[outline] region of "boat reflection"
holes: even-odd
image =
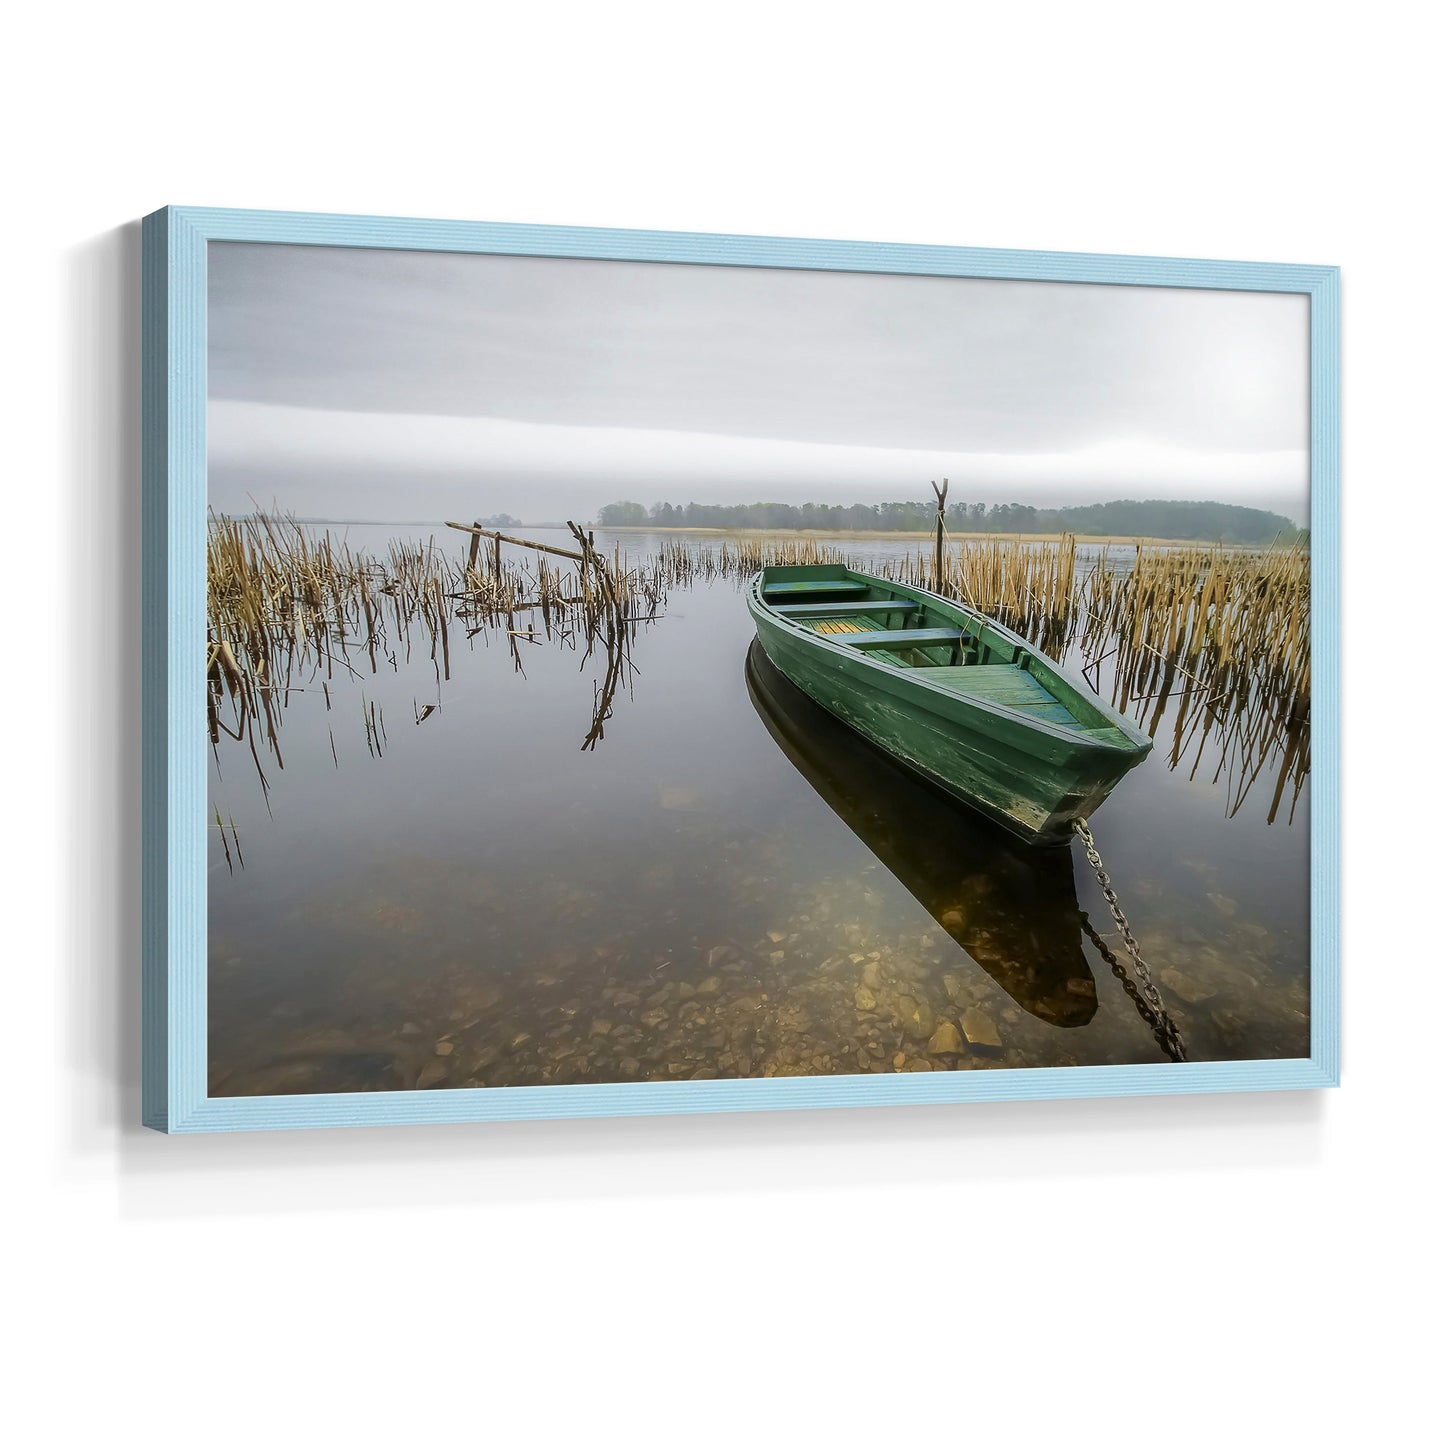
[[[987,821],[942,796],[884,756],[814,702],[777,670],[755,640],[748,650],[745,668],[749,697],[770,734],[803,777],[977,965],[1029,1013],[1049,1023],[1070,1028],[1088,1023],[1098,1007],[1094,979],[1082,950],[1079,908],[1069,848],[1035,849],[1019,844]]]

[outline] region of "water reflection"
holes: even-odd
[[[941,796],[891,761],[787,681],[754,641],[746,656],[746,682],[753,706],[776,743],[810,785],[965,952],[1022,1007],[1041,1020],[1069,1028],[1089,1023],[1098,1005],[1094,979],[1082,949],[1079,907],[1069,849],[1025,849],[991,824]]]

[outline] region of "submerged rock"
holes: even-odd
[[[1198,1003],[1215,997],[1216,991],[1191,978],[1173,966],[1160,970],[1158,982],[1172,993],[1187,1003]]]
[[[856,1009],[866,1012],[871,1012],[877,1009],[877,999],[871,989],[865,985],[861,985],[854,991],[854,1001]]]
[[[963,1052],[963,1041],[957,1028],[952,1022],[944,1021],[934,1032],[928,1041],[928,1052],[933,1055],[959,1054]]]
[[[979,1008],[973,1007],[964,1011],[960,1019],[963,1034],[970,1045],[982,1048],[1002,1048],[1002,1041],[995,1025],[989,1015]]]
[[[911,1038],[921,1041],[927,1039],[933,1032],[935,1025],[935,1014],[930,1004],[925,1000],[918,1000],[906,995],[900,995],[897,1004],[897,1019],[904,1032]]]

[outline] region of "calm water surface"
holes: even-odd
[[[449,680],[424,636],[377,673],[331,679],[329,711],[318,682],[290,693],[278,735],[283,766],[264,756],[269,801],[248,751],[225,740],[212,766],[211,802],[236,830],[230,861],[213,826],[210,859],[210,1074],[215,1095],[1162,1061],[1161,1050],[1090,934],[1118,950],[1109,915],[1081,850],[1031,851],[913,782],[791,687],[758,652],[738,581],[673,590],[662,619],[641,629],[631,652],[635,670],[595,750],[582,751],[605,661],[554,645],[522,645],[523,674],[498,633],[452,631]],[[1231,817],[1232,776],[1207,745],[1199,766],[1169,767],[1167,707],[1154,755],[1125,779],[1092,820],[1096,838],[1193,1061],[1308,1054],[1308,791],[1268,823],[1273,781],[1263,777]],[[428,530],[350,528],[351,543],[383,548],[388,535],[429,536]],[[850,553],[884,556],[917,542],[848,543]],[[385,735],[369,746],[362,712],[375,704]],[[467,539],[439,530],[436,545],[458,553]],[[656,540],[628,535],[623,545],[640,552]]]

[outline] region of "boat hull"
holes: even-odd
[[[1068,737],[931,687],[907,670],[882,666],[863,656],[851,656],[784,622],[761,600],[756,582],[748,598],[759,641],[774,666],[822,707],[933,786],[986,815],[1018,837],[1037,845],[1058,845],[1071,840],[1074,818],[1087,818],[1117,784],[1147,754],[1148,742],[1127,749],[1092,745],[1088,740]],[[897,595],[927,596],[900,586]]]

